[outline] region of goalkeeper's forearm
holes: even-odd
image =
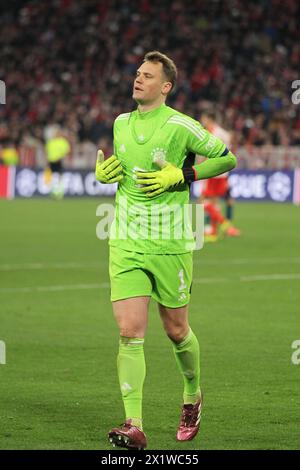
[[[213,158],[209,158],[202,163],[189,168],[183,168],[184,181],[188,183],[202,179],[206,179],[214,177],[231,170],[236,166],[237,161],[235,155],[229,150],[228,153],[222,156]]]

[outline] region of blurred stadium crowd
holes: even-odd
[[[299,79],[300,49],[300,2],[296,0],[265,0],[259,1],[226,0],[187,0],[183,1],[159,0],[84,0],[20,1],[12,0],[10,8],[0,8],[0,78],[5,81],[7,90],[6,106],[0,106],[0,145],[40,144],[44,142],[50,125],[59,125],[67,132],[71,142],[90,142],[110,153],[113,120],[118,114],[132,109],[135,105],[131,98],[132,79],[146,51],[157,49],[171,56],[179,67],[178,85],[169,100],[170,105],[198,119],[203,109],[215,109],[220,124],[233,133],[235,146],[300,145],[300,106],[293,105],[291,99],[293,80]]]

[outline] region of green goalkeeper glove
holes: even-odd
[[[123,171],[121,163],[114,154],[106,160],[104,160],[104,155],[102,150],[97,151],[97,159],[95,172],[96,180],[102,183],[107,184],[119,182],[123,179]]]
[[[158,171],[152,172],[142,172],[136,171],[136,183],[139,185],[144,185],[140,189],[141,192],[147,193],[147,197],[152,197],[160,194],[166,191],[171,188],[176,186],[184,182],[184,176],[182,170],[167,162],[157,160],[156,162],[162,169]]]

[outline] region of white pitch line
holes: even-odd
[[[69,269],[92,268],[96,268],[101,266],[101,262],[88,263],[66,262],[67,263],[62,262],[52,263],[46,264],[48,263],[36,263],[14,264],[6,264],[0,265],[0,271],[4,271],[31,270],[36,270],[59,269]]]
[[[75,290],[98,289],[102,289],[111,287],[109,283],[102,283],[100,284],[87,284],[65,285],[43,286],[24,287],[20,288],[0,288],[0,293],[21,293],[42,292],[54,292],[70,290]]]
[[[292,274],[278,274],[262,275],[244,276],[240,277],[240,280],[244,282],[263,281],[287,280],[293,280],[300,279],[300,274],[294,273],[290,273]]]
[[[73,262],[38,263],[10,264],[0,264],[0,271],[36,270],[59,269],[81,269],[98,268],[103,264],[100,260],[98,261],[85,263]],[[237,258],[223,259],[225,258],[202,260],[201,258],[194,260],[194,264],[201,265],[227,265],[257,264],[295,263],[300,263],[300,257],[285,257],[277,258]]]
[[[35,286],[31,287],[9,288],[0,288],[0,293],[21,293],[44,292],[54,292],[72,290],[104,289],[110,288],[110,283],[106,282],[108,283],[92,284],[61,285],[47,286]],[[289,274],[274,274],[258,275],[246,276],[238,277],[237,279],[233,278],[197,278],[193,279],[193,283],[197,284],[220,283],[233,281],[248,282],[273,281],[282,280],[296,280],[300,279],[300,273],[291,273]]]
[[[295,280],[300,279],[300,273],[285,273],[281,274],[265,274],[261,275],[241,276],[237,278],[232,277],[224,278],[196,278],[192,281],[197,284],[202,283],[216,283],[233,281],[248,282],[270,281],[285,280]]]
[[[248,282],[270,281],[285,280],[295,280],[300,279],[300,273],[284,273],[282,274],[267,274],[257,275],[245,276],[241,276],[237,278],[232,277],[224,278],[196,278],[192,281],[197,284],[204,283],[216,283],[233,281]]]
[[[241,265],[244,264],[265,264],[288,263],[300,263],[300,257],[278,257],[276,258],[231,258],[227,259],[225,258],[215,259],[201,260],[201,258],[194,261],[195,264],[220,265],[219,264]]]

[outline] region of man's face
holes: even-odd
[[[163,68],[162,63],[158,62],[157,63],[146,61],[141,65],[137,71],[136,77],[134,81],[133,90],[133,99],[141,104],[154,102],[162,96],[166,96],[170,90],[172,85],[167,80],[163,73]]]

